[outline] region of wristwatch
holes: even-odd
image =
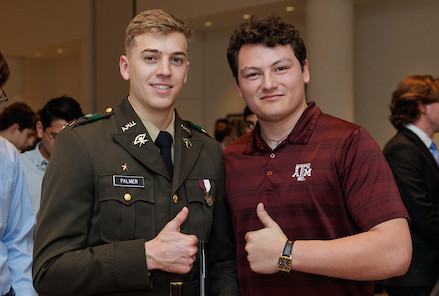
[[[287,241],[285,245],[284,249],[278,260],[278,270],[281,272],[288,273],[291,271],[292,263],[292,257],[291,255],[293,243],[292,241]]]

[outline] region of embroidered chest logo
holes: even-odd
[[[139,145],[139,147],[140,147],[148,142],[148,139],[146,137],[146,133],[141,134],[137,135],[133,142],[134,145]]]
[[[123,132],[124,132],[129,129],[135,126],[136,124],[136,122],[132,121],[130,122],[129,122],[123,126],[121,128]]]
[[[292,176],[293,178],[297,178],[297,181],[305,181],[306,179],[306,177],[311,177],[311,173],[312,169],[311,167],[311,163],[306,163],[304,164],[296,164],[294,173]]]

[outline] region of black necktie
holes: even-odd
[[[155,143],[158,147],[160,150],[161,157],[163,158],[165,165],[171,180],[172,182],[173,172],[173,167],[171,157],[171,151],[172,137],[168,132],[164,131],[160,131],[160,132],[155,142]]]

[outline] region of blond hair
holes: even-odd
[[[144,11],[136,16],[132,20],[128,26],[125,33],[125,54],[127,54],[133,45],[134,38],[145,33],[151,33],[155,34],[164,35],[174,32],[180,32],[184,34],[188,41],[192,35],[192,31],[184,21],[180,20],[160,9],[154,9],[150,10]]]

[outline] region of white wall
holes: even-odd
[[[246,104],[239,96],[236,89],[235,83],[227,62],[226,53],[230,31],[221,29],[200,32],[196,32],[192,40],[189,44],[189,56],[190,66],[188,80],[177,102],[176,107],[181,117],[191,121],[207,130],[210,135],[213,135],[213,129],[215,121],[219,118],[225,118],[227,114],[236,113],[242,113]]]
[[[24,73],[24,101],[27,103],[36,111],[42,108],[49,99],[65,95],[75,98],[78,102],[83,103],[81,99],[81,87],[80,80],[81,70],[78,56],[67,56],[65,57],[46,59],[25,59],[23,65]]]
[[[407,76],[414,74],[430,74],[437,77],[439,73],[439,1],[429,0],[406,1],[396,0],[387,0],[368,3],[360,3],[356,5],[355,18],[355,122],[367,128],[378,143],[383,146],[396,131],[388,120],[390,112],[388,107],[392,94],[400,80]]]
[[[89,0],[63,1],[40,0],[38,1],[30,0],[10,1],[0,0],[0,9],[2,13],[0,20],[0,49],[7,59],[11,72],[11,76],[5,87],[12,102],[19,101],[26,102],[36,111],[41,108],[50,99],[65,94],[74,97],[81,105],[84,112],[89,112],[91,99],[90,88],[90,52],[89,48],[90,18]],[[64,48],[64,54],[55,53],[58,48]],[[38,59],[35,55],[36,51],[42,55]]]

